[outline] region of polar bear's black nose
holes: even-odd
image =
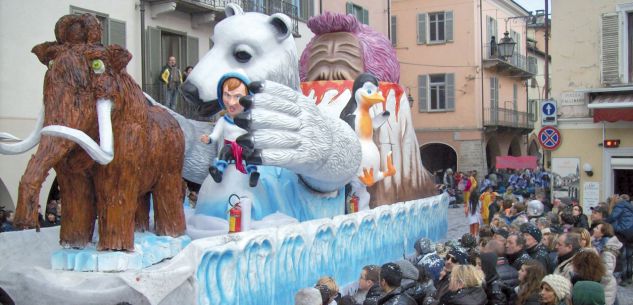
[[[211,116],[217,113],[222,110],[217,100],[208,101],[204,101],[200,99],[198,89],[196,86],[186,81],[180,88],[180,92],[183,97],[187,102],[192,104],[198,106],[197,113],[201,116]]]
[[[185,81],[185,83],[180,87],[181,93],[183,97],[187,102],[200,106],[204,104],[204,101],[201,100],[199,96],[198,89],[196,86],[187,81]]]

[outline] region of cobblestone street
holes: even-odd
[[[448,215],[448,223],[449,229],[446,236],[446,239],[459,239],[464,233],[468,233],[469,229],[468,227],[468,223],[465,218],[463,213],[463,206],[461,205],[457,208],[449,208]],[[629,286],[625,287],[618,286],[618,297],[619,305],[633,305],[633,286]]]

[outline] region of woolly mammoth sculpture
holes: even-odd
[[[3,144],[1,151],[18,153],[29,149],[40,140],[38,150],[32,157],[20,182],[15,224],[19,228],[37,227],[39,191],[48,172],[52,168],[56,171],[64,206],[64,214],[61,225],[60,242],[63,246],[83,247],[91,241],[96,218],[98,218],[99,250],[134,250],[134,229],[145,230],[149,228],[149,206],[151,193],[154,206],[155,232],[160,235],[178,236],[184,233],[185,229],[182,201],[184,196],[181,175],[184,151],[184,136],[176,120],[164,110],[147,102],[142,91],[125,70],[132,54],[116,45],[106,47],[100,44],[101,26],[94,16],[87,14],[81,16],[71,15],[60,18],[55,27],[56,41],[39,44],[32,50],[43,64],[48,66],[44,83],[44,113],[39,126],[28,139],[11,147]]]

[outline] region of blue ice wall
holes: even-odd
[[[278,304],[294,304],[294,295],[299,289],[314,285],[319,277],[326,275],[333,276],[341,286],[356,280],[362,267],[369,264],[381,264],[401,258],[406,254],[413,252],[414,241],[422,237],[428,237],[435,241],[444,238],[448,227],[447,220],[448,196],[443,195],[375,208],[369,211],[323,219],[319,219],[273,229],[253,231],[229,235],[225,244],[203,250],[196,274],[198,285],[198,304]]]

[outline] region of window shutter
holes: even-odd
[[[455,74],[451,73],[445,75],[446,79],[446,110],[449,111],[454,111],[455,109],[455,82],[454,75]]]
[[[148,27],[146,33],[147,44],[146,45],[146,57],[147,61],[146,68],[146,80],[147,84],[143,84],[145,91],[156,99],[160,96],[160,85],[159,79],[162,65],[161,58],[161,30],[157,28]]]
[[[498,85],[497,78],[495,77],[491,77],[490,80],[490,108],[495,110],[498,106]]]
[[[351,2],[347,2],[346,5],[346,14],[353,14],[353,4]]]
[[[533,74],[538,74],[538,65],[537,58],[533,56],[530,56],[526,59],[528,59],[528,72],[532,73]]]
[[[425,44],[426,42],[426,14],[424,13],[420,13],[422,14],[417,14],[417,24],[418,22],[417,31],[417,43],[420,44]]]
[[[444,13],[445,15],[445,24],[444,22],[445,30],[445,41],[450,42],[454,41],[453,40],[453,13],[452,11],[448,11]]]
[[[602,56],[601,79],[604,84],[617,84],[621,82],[619,75],[619,29],[618,25],[619,19],[616,13],[602,14],[601,35],[601,48]]]
[[[486,42],[488,43],[492,40],[492,36],[495,36],[495,40],[497,38],[496,35],[496,33],[494,31],[494,25],[493,27],[494,18],[487,16],[487,38]]]
[[[199,54],[199,45],[198,38],[195,37],[187,36],[187,61],[185,66],[193,66],[198,62]]]
[[[126,33],[125,22],[112,19],[109,19],[109,44],[116,44],[121,46],[125,48],[126,46]]]
[[[427,107],[428,101],[428,75],[418,75],[418,90],[419,108],[419,112],[427,112],[428,110],[428,105]]]
[[[394,47],[397,45],[397,17],[395,16],[391,16],[391,42]]]
[[[514,84],[513,85],[513,110],[516,111],[518,110],[518,87],[516,83]]]
[[[363,23],[367,25],[369,25],[368,12],[367,8],[362,10],[363,18]]]

